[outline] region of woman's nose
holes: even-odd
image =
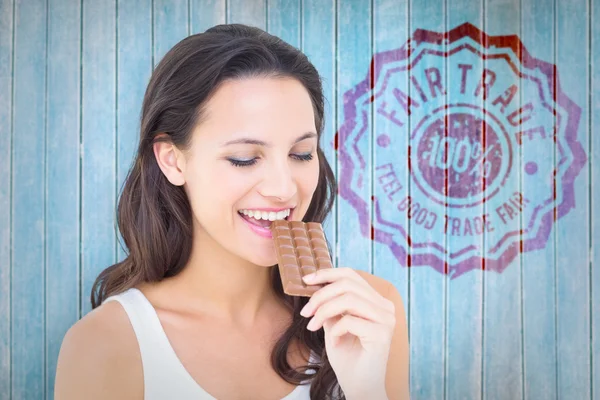
[[[296,194],[297,186],[293,175],[289,165],[286,163],[279,163],[276,165],[270,166],[265,170],[265,174],[259,192],[266,197],[274,197],[278,198],[282,201],[287,201]]]

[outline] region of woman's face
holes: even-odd
[[[194,130],[190,149],[185,152],[184,187],[189,197],[196,225],[195,234],[206,237],[201,240],[212,240],[231,253],[257,265],[269,266],[277,263],[269,227],[272,219],[302,220],[309,206],[318,181],[319,163],[317,156],[317,139],[313,108],[308,92],[298,81],[290,78],[250,78],[224,82],[207,104],[205,117]]]

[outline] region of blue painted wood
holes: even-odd
[[[79,282],[80,205],[79,201],[80,185],[80,39],[80,4],[65,0],[49,1],[48,14],[48,54],[52,54],[47,60],[47,121],[46,182],[47,186],[46,209],[46,327],[46,351],[45,370],[46,398],[53,398],[57,361],[62,339],[68,329],[78,320],[80,315],[79,302],[80,291]]]
[[[12,117],[13,53],[13,11],[14,3],[10,0],[0,0],[0,398],[9,398],[11,390],[10,368],[11,360],[11,224],[12,196],[11,192],[12,128]]]
[[[383,223],[379,221],[387,217],[392,221],[404,227],[408,227],[409,223],[407,215],[396,210],[390,204],[397,203],[402,199],[400,185],[408,188],[409,174],[406,165],[410,132],[408,123],[401,127],[391,118],[381,113],[396,103],[391,95],[396,88],[408,93],[409,80],[407,73],[395,74],[386,87],[384,83],[386,74],[378,73],[374,78],[382,94],[373,100],[373,140],[372,183],[374,200],[373,221],[376,230],[373,239],[373,273],[393,283],[404,299],[404,311],[410,322],[410,315],[408,306],[410,274],[406,242],[396,229],[391,229]],[[385,54],[396,52],[410,38],[409,23],[409,1],[378,0],[374,2],[373,17],[373,50],[374,58],[372,68],[376,71],[386,71],[392,69],[398,61],[385,58]],[[398,396],[388,392],[389,396]],[[399,246],[403,246],[402,252]],[[401,116],[406,119],[406,115]]]
[[[337,177],[337,156],[334,145],[337,127],[336,112],[336,84],[337,78],[336,71],[336,34],[335,27],[336,16],[335,5],[333,1],[326,2],[319,0],[302,0],[301,11],[300,45],[321,76],[325,100],[325,116],[324,127],[321,139],[321,146],[332,169]],[[333,261],[337,260],[337,212],[338,200],[336,199],[331,212],[323,223],[324,232],[331,246],[331,254]]]
[[[82,315],[87,314],[91,310],[90,296],[92,284],[100,272],[116,261],[115,209],[116,155],[115,141],[116,129],[116,2],[83,1],[82,106],[82,185],[81,189],[82,207],[81,267],[82,291]]]
[[[338,167],[338,180],[342,197],[338,199],[338,234],[337,238],[338,252],[337,266],[346,267],[372,272],[372,245],[370,237],[371,201],[371,175],[370,166],[372,158],[371,149],[371,109],[369,105],[356,104],[356,97],[364,86],[370,84],[368,72],[372,55],[371,8],[368,1],[342,1],[337,2],[337,74],[338,78],[337,95],[338,142],[345,152],[355,158],[352,162],[363,159],[364,163],[355,169],[355,173],[349,169],[347,160],[339,152]],[[344,141],[344,135],[348,140]]]
[[[300,0],[267,0],[267,22],[268,32],[273,34],[279,37],[293,46],[300,48],[300,35],[301,25]]]
[[[45,320],[44,316],[45,298],[45,260],[44,247],[45,217],[46,213],[44,201],[46,195],[45,174],[46,152],[45,139],[46,47],[46,1],[41,1],[17,2],[15,13],[14,76],[14,125],[12,171],[13,193],[12,220],[12,234],[11,323],[12,332],[11,349],[12,398],[17,399],[37,399],[44,396]]]
[[[556,350],[555,279],[556,251],[554,234],[551,234],[544,246],[540,250],[524,252],[522,256],[523,274],[522,278],[524,369],[523,373],[524,397],[528,399],[536,398],[557,399],[556,384]],[[555,15],[552,0],[533,0],[522,4],[521,15],[521,39],[525,47],[531,55],[549,63],[554,63],[555,54],[554,49],[555,39],[553,26]],[[524,198],[535,199],[547,198],[552,192],[552,182],[548,179],[543,179],[557,166],[557,159],[553,151],[548,151],[551,146],[525,142],[522,153],[523,160],[536,159],[538,171],[537,186],[521,184]],[[533,116],[531,124],[536,126],[556,123],[556,119],[540,113]],[[522,103],[539,95],[536,87],[528,85],[521,91]],[[524,222],[521,228],[527,228]]]
[[[447,278],[437,270],[420,262],[415,262],[418,266],[411,267],[410,278],[410,308],[411,352],[411,393],[414,399],[443,399],[445,386],[445,347],[446,329],[445,318]],[[424,54],[412,72],[407,95],[419,104],[417,111],[411,113],[409,131],[413,132],[421,121],[418,117],[430,114],[438,107],[438,102],[422,84],[426,82],[425,69],[435,68],[443,72],[444,60],[437,56],[423,52],[414,40],[415,54]],[[412,200],[410,209],[407,203],[403,207],[407,216],[410,212],[413,217],[409,221],[409,233],[413,244],[410,252],[411,260],[422,259],[432,251],[429,246],[425,248],[416,247],[416,243],[434,243],[445,248],[446,240],[441,229],[425,229],[426,224],[417,224],[414,212],[429,206],[430,199],[414,184],[415,180],[411,178],[409,191]],[[418,29],[424,29],[436,32],[444,32],[446,28],[445,23],[445,4],[443,0],[411,1],[410,31],[414,33]],[[417,143],[411,141],[411,154],[418,151]]]
[[[556,242],[556,272],[557,276],[556,305],[557,320],[558,392],[559,398],[589,398],[590,394],[590,270],[589,187],[590,165],[586,162],[577,176],[573,192],[574,196],[574,207],[558,223]],[[590,85],[589,54],[589,1],[574,0],[567,2],[559,2],[555,4],[556,10],[555,29],[557,41],[556,46],[556,63],[560,72],[560,86],[581,110],[578,133],[582,154],[577,154],[575,158],[580,159],[589,153],[589,114],[591,109],[589,103]]]
[[[519,216],[512,219],[506,218],[506,223],[496,216],[496,210],[506,198],[498,194],[485,203],[484,212],[490,215],[490,221],[493,221],[493,230],[484,232],[484,250],[491,260],[499,260],[497,267],[487,263],[485,267],[488,272],[484,274],[483,347],[483,400],[519,399],[523,398],[522,339],[521,264],[519,256],[511,261],[504,258],[509,250],[498,250],[497,254],[491,251],[507,232],[520,230],[521,222]],[[509,0],[504,2],[490,1],[485,2],[485,30],[488,35],[497,35],[520,34],[520,13],[518,0]],[[506,88],[513,84],[520,89],[521,83],[506,73],[499,73],[494,88],[484,102],[485,108],[498,109],[493,104],[494,99],[502,92],[501,88]],[[519,173],[509,174],[503,188],[511,188],[511,192],[521,191]],[[522,171],[520,149],[513,148],[512,168]],[[483,66],[492,70],[502,68],[504,62],[499,59],[487,59]],[[493,139],[490,131],[486,129],[486,152]],[[510,107],[518,108],[522,105],[520,97],[515,97]],[[504,152],[501,159],[493,159],[492,163],[507,162]],[[490,185],[496,183],[491,180]],[[519,244],[513,243],[512,247]]]
[[[190,33],[197,33],[202,32],[215,25],[220,24],[224,24],[226,20],[226,0],[190,0],[190,24],[191,22]]]
[[[157,65],[168,50],[185,37],[189,35],[190,29],[188,7],[188,0],[178,0],[174,1],[164,0],[154,0],[153,20],[154,56],[154,65]]]
[[[600,264],[600,238],[600,129],[600,41],[600,23],[600,1],[594,0],[592,4],[591,17],[592,41],[590,58],[591,62],[592,96],[590,106],[591,118],[589,159],[590,157],[590,178],[591,202],[589,206],[589,218],[592,229],[591,234],[591,284],[591,345],[591,400],[600,400],[600,272],[599,268]]]
[[[477,205],[462,209],[447,206],[447,214],[450,221],[447,225],[447,252],[445,260],[453,269],[460,269],[458,259],[452,256],[473,245],[476,249],[460,259],[470,271],[453,280],[448,280],[446,315],[447,324],[446,337],[446,363],[445,370],[447,399],[480,399],[482,395],[482,363],[483,271],[482,249],[484,241],[483,233],[465,234],[466,220],[473,221],[484,214],[483,202]],[[484,66],[484,60],[470,51],[466,50],[446,59],[446,86],[448,90],[446,97],[447,104],[467,103],[482,109],[484,105],[482,97],[473,97],[473,87],[465,88],[465,93],[461,93],[462,77],[462,70],[457,67],[460,63],[471,66],[470,74],[480,77]],[[468,37],[470,27],[463,25],[467,22],[482,30],[484,25],[483,3],[479,0],[447,1],[447,30],[459,29],[459,37]],[[476,134],[478,125],[466,125],[456,124],[457,132],[462,128],[468,132],[468,142],[471,146],[482,145]],[[482,42],[483,33],[479,33],[470,44],[476,47]],[[483,179],[470,175],[476,185],[481,185]],[[459,221],[462,229],[454,230],[455,220]],[[474,111],[469,115],[478,115],[480,111]],[[454,44],[446,49],[457,48]],[[472,193],[472,199],[479,197]]]
[[[414,117],[403,129],[377,114],[383,98],[367,105],[367,131],[356,141],[358,154],[364,155],[364,175],[358,197],[365,201],[367,236],[358,235],[364,228],[352,203],[340,196],[325,228],[340,264],[366,269],[393,282],[403,295],[410,318],[412,399],[535,398],[600,399],[600,316],[600,276],[596,249],[600,230],[594,201],[600,196],[595,172],[600,169],[600,139],[591,133],[600,115],[599,27],[594,24],[600,12],[598,1],[551,2],[544,0],[478,2],[474,0],[397,2],[389,0],[366,1],[270,0],[195,0],[174,2],[145,0],[101,2],[83,1],[83,20],[80,28],[80,8],[65,0],[15,2],[0,0],[0,399],[52,398],[56,358],[65,331],[88,310],[91,284],[100,271],[124,255],[117,251],[114,224],[116,197],[136,147],[141,101],[151,68],[170,47],[186,35],[228,20],[260,26],[303,48],[322,75],[327,103],[323,148],[334,169],[342,171],[341,155],[334,150],[335,134],[345,122],[343,95],[368,77],[372,54],[399,48],[417,28],[445,31],[467,20],[491,35],[518,35],[532,57],[557,65],[560,87],[581,109],[578,137],[590,159],[575,181],[575,207],[559,217],[546,244],[502,265],[503,273],[472,271],[453,279],[429,267],[403,268],[407,256],[399,257],[383,241],[370,239],[370,222],[377,228],[377,215],[369,199],[387,196],[376,167],[389,159],[401,183],[411,180],[406,164],[408,140],[400,140],[418,124]],[[513,166],[521,172],[505,184],[537,200],[552,187],[549,172],[560,159],[541,145],[516,147]],[[454,234],[420,233],[415,222],[411,223],[412,241],[438,240],[449,253],[464,246],[466,238]],[[536,157],[540,180],[526,185],[528,159]],[[524,105],[537,89],[523,83],[516,104]],[[391,83],[421,96],[406,76]],[[449,67],[443,81],[449,87],[461,78]],[[408,224],[407,215],[387,206],[399,224]],[[500,231],[485,236],[484,251],[499,238]],[[491,199],[482,211],[494,214],[497,200]],[[547,115],[536,113],[530,122],[548,123]],[[509,226],[525,228],[525,218],[518,217]],[[357,173],[345,186],[357,189]],[[460,216],[459,210],[447,209],[449,217]],[[429,66],[444,66],[431,57]],[[375,69],[385,61],[376,58]],[[421,190],[412,184],[411,194]],[[415,69],[417,80],[425,77]],[[389,133],[389,143],[380,134]]]
[[[226,17],[227,19],[227,23],[240,23],[258,27],[265,30],[268,30],[266,18],[267,11],[266,0],[227,0],[227,4],[226,9],[227,13]]]
[[[386,107],[389,102],[389,90],[396,88],[408,92],[409,83],[408,74],[396,76],[391,83],[386,96],[376,98],[373,103],[374,114],[373,133],[373,192],[375,199],[387,199],[388,195],[397,202],[401,199],[394,194],[400,185],[406,186],[409,181],[409,174],[404,161],[407,154],[409,139],[408,123],[403,127],[398,126],[393,120],[384,116],[378,110]],[[373,273],[393,283],[404,300],[405,312],[408,317],[409,282],[408,251],[400,252],[395,244],[405,243],[399,236],[399,231],[384,229],[384,225],[377,225],[378,230],[383,230],[382,237],[375,237],[373,253]],[[373,19],[374,23],[373,30],[374,54],[381,54],[399,49],[410,38],[408,1],[380,0],[374,2]],[[403,226],[408,227],[408,215],[392,211],[392,220]],[[376,56],[373,65],[374,69],[384,68],[387,61]],[[374,221],[378,220],[377,209],[372,212]],[[384,79],[381,75],[376,81]]]
[[[139,140],[140,130],[140,120],[143,97],[152,71],[152,0],[119,0],[118,5],[117,36],[117,167],[117,183],[115,188],[116,194],[120,196],[124,180],[133,162]],[[119,243],[117,247],[117,259],[122,260],[125,256],[123,249],[124,244],[119,232]]]

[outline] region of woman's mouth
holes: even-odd
[[[294,208],[277,211],[266,211],[246,209],[237,211],[238,213],[250,229],[261,237],[272,238],[270,227],[273,220],[289,220],[293,212]]]

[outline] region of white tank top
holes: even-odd
[[[142,361],[144,381],[144,400],[152,400],[176,399],[181,400],[191,399],[198,400],[217,400],[202,388],[192,377],[184,367],[174,351],[162,326],[155,309],[141,291],[134,287],[122,293],[111,296],[105,300],[103,304],[109,301],[118,301],[124,308],[130,320],[139,345]],[[310,382],[304,382],[281,400],[309,400]],[[316,362],[316,357],[311,353],[309,363],[312,364]],[[308,370],[307,373],[314,373],[314,370]]]

